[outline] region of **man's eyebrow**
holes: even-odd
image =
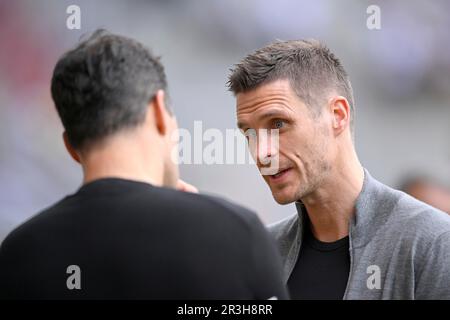
[[[266,112],[265,112],[258,116],[258,120],[263,120],[268,118],[285,117],[289,117],[289,116],[285,111],[279,110],[271,110]],[[246,123],[239,121],[237,122],[237,126],[240,130],[241,129],[247,126]]]
[[[270,111],[263,113],[257,117],[259,118],[257,119],[262,120],[268,118],[281,117],[285,117],[287,116],[286,112],[279,110],[270,110]]]
[[[237,127],[240,129],[244,128],[245,126],[246,125],[242,122],[238,121],[237,123]]]

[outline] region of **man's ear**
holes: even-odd
[[[329,102],[329,106],[332,113],[333,119],[333,129],[336,135],[336,136],[340,134],[348,127],[350,127],[351,112],[350,107],[348,101],[345,97],[341,96],[333,97]]]
[[[64,144],[68,152],[71,156],[76,162],[80,163],[80,158],[78,154],[75,149],[74,149],[70,143],[68,138],[66,130],[65,132],[64,130],[63,137]]]
[[[161,135],[165,135],[166,134],[168,123],[167,125],[168,117],[170,116],[166,108],[165,101],[165,92],[162,90],[158,90],[153,100],[152,101],[153,105],[153,109],[156,127],[159,134]]]

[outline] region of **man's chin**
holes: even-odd
[[[295,196],[284,194],[271,193],[273,194],[274,199],[278,204],[283,205],[289,204],[294,202],[297,200]]]

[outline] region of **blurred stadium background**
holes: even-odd
[[[182,0],[139,1],[93,0],[22,0],[14,1],[0,0],[0,242],[16,225],[75,190],[81,185],[81,170],[66,153],[61,138],[62,128],[50,97],[49,87],[52,69],[58,57],[77,43],[81,36],[100,27],[140,40],[162,57],[168,77],[171,96],[180,127],[192,130],[195,120],[203,120],[203,128],[235,129],[234,99],[225,86],[229,68],[246,54],[276,39],[316,38],[324,42],[341,58],[351,77],[356,97],[356,147],[363,165],[378,179],[396,188],[407,175],[421,173],[447,185],[450,180],[450,25],[450,1],[435,1],[348,1],[229,0],[225,1]],[[219,194],[254,209],[265,223],[270,223],[294,212],[294,205],[278,206],[254,166],[248,165],[181,165],[182,178],[198,186],[201,191]],[[369,30],[366,26],[366,7],[376,3],[381,9],[381,30]],[[71,3],[81,7],[81,30],[66,29],[66,9]]]

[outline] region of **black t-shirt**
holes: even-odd
[[[320,241],[315,238],[310,229],[308,219],[305,225],[302,246],[295,266],[288,281],[288,286],[290,293],[291,299],[340,300],[343,298],[348,280],[350,267],[349,240],[348,236],[334,242],[330,243]]]
[[[94,181],[83,186],[73,195],[67,197],[14,230],[4,241],[0,249],[0,298],[13,299],[265,299],[275,297],[286,300],[287,292],[282,280],[280,259],[274,243],[255,214],[241,207],[215,197],[182,192],[170,189],[156,187],[146,183],[113,178],[107,178]]]

